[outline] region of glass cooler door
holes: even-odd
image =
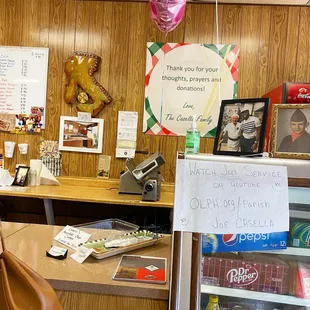
[[[310,309],[310,188],[289,188],[290,206],[290,231],[288,235],[288,248],[284,250],[253,252],[237,252],[202,254],[200,270],[200,306],[195,309],[206,310],[208,305],[210,310],[209,295],[219,297],[211,300],[218,300],[218,304],[221,310],[303,310]],[[240,241],[240,235],[226,235],[221,241],[228,245]],[[269,234],[255,235],[251,234],[246,242],[259,242],[263,239],[269,239]],[[218,242],[218,240],[212,240],[212,235],[203,235],[201,239],[208,238],[206,243]],[[243,234],[242,239],[247,239]]]

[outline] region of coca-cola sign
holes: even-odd
[[[289,103],[310,103],[310,84],[302,84],[292,83],[288,85],[287,95],[287,99],[286,102]]]
[[[240,286],[246,286],[251,284],[257,280],[258,276],[258,272],[254,267],[250,265],[246,265],[245,267],[241,267],[233,269],[232,269],[228,272],[226,276],[229,283],[234,284]]]

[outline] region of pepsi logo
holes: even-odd
[[[226,234],[222,235],[222,240],[225,245],[229,246],[233,246],[237,243],[238,239],[238,235],[236,234]]]

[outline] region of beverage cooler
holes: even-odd
[[[171,296],[176,302],[172,301],[171,309],[185,309],[206,310],[210,296],[218,296],[218,303],[221,310],[310,310],[310,188],[289,187],[290,205],[290,231],[288,236],[271,234],[207,235],[175,232],[176,238],[174,245],[174,263],[180,258],[179,270],[173,268],[172,273],[179,286],[172,288],[172,294],[176,291],[177,297]],[[267,249],[273,247],[279,250],[248,251],[255,243],[260,244]],[[229,248],[237,245],[238,252],[228,252]],[[287,241],[289,243],[287,249],[281,249]],[[176,246],[182,242],[183,246],[176,251]],[[218,251],[226,252],[212,254],[207,252]],[[190,249],[193,249],[189,256]]]
[[[290,232],[286,233],[221,235],[180,232],[175,232],[173,248],[173,260],[170,303],[170,310],[181,310],[185,309],[196,310],[216,309],[227,310],[300,310],[310,309],[310,187],[293,187],[289,186]],[[219,308],[212,308],[209,300],[213,301],[215,306],[217,300]],[[257,246],[262,249],[256,252]]]

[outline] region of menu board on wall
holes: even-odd
[[[0,130],[5,131],[13,131],[20,126],[25,132],[35,131],[45,127],[46,97],[48,60],[48,48],[26,47],[0,46]]]

